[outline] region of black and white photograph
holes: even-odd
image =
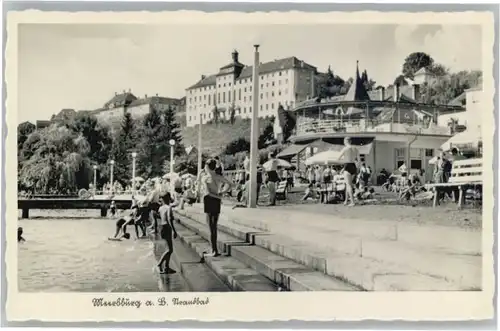
[[[17,139],[17,158],[12,149],[7,151],[7,199],[17,199],[17,218],[10,203],[7,239],[15,263],[9,283],[20,296],[92,294],[84,309],[146,305],[137,295],[155,295],[153,305],[184,306],[208,307],[215,304],[217,294],[231,299],[231,292],[259,294],[251,302],[264,305],[270,292],[297,292],[313,294],[319,292],[346,295],[366,293],[476,294],[486,301],[476,307],[491,306],[493,287],[493,184],[493,125],[492,18],[453,19],[453,15],[430,20],[420,16],[396,20],[394,14],[381,24],[376,12],[360,19],[295,21],[291,15],[286,24],[276,24],[271,17],[233,19],[205,22],[201,19],[183,23],[155,18],[130,21],[117,19],[89,21],[74,19],[21,21],[15,27],[14,61],[6,64],[15,77],[8,88],[14,89],[15,107],[7,107],[9,139]],[[290,300],[292,294],[276,293],[273,302]],[[12,170],[17,159],[17,178]]]

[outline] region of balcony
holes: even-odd
[[[434,135],[445,136],[451,136],[450,128],[446,127],[438,126],[434,123],[425,125],[422,123],[413,123],[409,124],[403,123],[383,123],[371,120],[360,119],[342,120],[334,119],[336,120],[320,120],[298,121],[295,132],[296,137],[307,135],[322,134],[345,134],[368,133],[383,133],[406,134]]]

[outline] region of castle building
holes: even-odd
[[[115,96],[105,103],[103,107],[91,112],[100,122],[108,124],[113,124],[120,121],[125,113],[125,112],[129,112],[133,119],[140,119],[150,112],[151,107],[155,106],[157,110],[165,110],[170,106],[175,112],[182,111],[183,105],[180,99],[161,97],[157,94],[154,96],[145,95],[144,98],[138,98],[129,90],[128,92],[124,91],[120,94],[115,92]]]
[[[236,117],[248,118],[252,117],[252,83],[253,67],[245,65],[239,62],[238,53],[236,49],[232,54],[232,62],[220,68],[218,73],[208,76],[203,75],[197,83],[186,89],[186,118],[187,126],[199,125],[200,117],[203,124],[213,120],[216,115],[223,119],[230,119],[232,111]],[[287,108],[293,108],[296,104],[309,98],[314,95],[314,78],[317,68],[294,57],[289,57],[260,64],[259,69],[259,117],[277,116],[278,107],[281,105]]]

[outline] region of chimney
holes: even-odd
[[[158,97],[158,93],[156,93],[156,97]]]
[[[400,96],[400,88],[399,84],[395,84],[394,88],[393,92],[394,90],[394,94],[393,96],[394,102],[399,102]]]
[[[234,50],[232,53],[232,58],[234,63],[238,63],[238,55],[239,55],[237,51],[238,50]]]
[[[304,67],[304,61],[301,60],[300,63],[300,65],[303,69]]]
[[[205,75],[201,75],[201,80],[203,80],[207,77]]]
[[[412,89],[412,97],[414,100],[418,102],[420,98],[420,89],[418,84],[413,84]]]
[[[148,96],[146,95],[148,94],[145,94],[145,98],[146,100]]]
[[[383,87],[382,86],[379,90],[379,95],[380,101],[384,101],[385,99],[385,88]]]

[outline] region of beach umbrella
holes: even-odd
[[[194,175],[189,173],[186,173],[182,175],[181,178],[183,179],[195,177]]]
[[[340,155],[341,151],[339,150],[327,150],[329,151],[322,152],[315,155],[307,159],[305,162],[306,165],[323,165],[340,164],[344,163],[340,160]]]
[[[137,182],[144,182],[145,180],[141,177],[137,176],[139,177],[135,177],[133,180]]]
[[[284,160],[280,159],[276,159],[278,165],[276,166],[288,169],[293,167],[292,164]],[[271,167],[272,160],[270,160],[266,162],[262,165],[263,168],[267,170],[268,169]]]
[[[442,150],[446,151],[450,150],[452,146],[463,145],[469,145],[478,146],[482,140],[482,136],[480,128],[475,129],[468,129],[462,132],[458,133],[453,136],[446,142],[441,146]]]
[[[438,156],[435,156],[429,160],[429,164],[433,165],[437,163],[438,159]]]
[[[399,171],[403,173],[407,172],[407,168],[406,164],[403,163],[398,169]]]

